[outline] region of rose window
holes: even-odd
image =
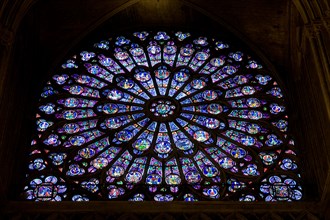
[[[248,52],[234,48],[217,38],[200,37],[180,32],[136,32],[127,36],[114,36],[100,41],[71,57],[53,74],[41,93],[40,103],[36,117],[36,135],[31,144],[28,180],[23,195],[25,199],[37,201],[59,201],[63,200],[82,201],[94,200],[171,201],[232,200],[237,201],[293,201],[302,199],[302,190],[294,142],[288,133],[288,117],[283,92],[273,73],[263,66],[259,60],[250,56]]]

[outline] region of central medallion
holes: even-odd
[[[168,117],[169,115],[173,115],[174,111],[176,108],[171,101],[159,100],[157,101],[152,103],[150,109],[150,110],[155,116],[162,117]]]
[[[155,120],[158,121],[170,121],[177,115],[179,108],[177,101],[169,98],[167,97],[161,97],[149,101],[148,105],[147,103],[146,111],[149,111],[150,116]]]

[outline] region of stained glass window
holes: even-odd
[[[202,37],[180,32],[147,32],[143,31],[124,36],[115,36],[99,41],[66,60],[52,76],[43,89],[36,116],[36,136],[31,143],[27,179],[23,197],[28,200],[39,201],[79,201],[102,200],[157,201],[192,201],[215,200],[248,201],[294,201],[302,199],[302,190],[294,142],[288,133],[288,117],[283,93],[273,73],[244,50],[231,47],[230,42],[224,42],[216,38]]]

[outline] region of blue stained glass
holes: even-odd
[[[198,52],[195,56],[196,59],[200,61],[204,61],[208,59],[207,58],[209,57],[209,54],[205,52]]]
[[[173,201],[174,197],[172,195],[168,195],[158,194],[156,196],[155,194],[154,200],[160,202],[166,202]]]
[[[149,34],[148,32],[144,31],[142,32],[137,32],[133,33],[134,36],[139,38],[141,40],[145,40]]]
[[[181,183],[181,179],[179,175],[171,174],[172,175],[168,175],[165,180],[167,181],[165,182],[169,185],[179,185]]]
[[[213,186],[214,187],[207,189],[209,188],[204,189],[203,192],[204,195],[209,196],[209,197],[214,199],[219,198],[219,187]]]
[[[202,96],[206,101],[210,101],[215,100],[218,96],[217,92],[209,90],[207,90],[203,92]]]
[[[43,159],[38,158],[36,159],[29,164],[29,169],[32,170],[40,170],[38,171],[45,169],[46,167],[45,163]]]
[[[179,52],[176,64],[177,67],[182,66],[186,66],[188,63],[195,50],[192,47],[192,45],[187,45],[186,47],[182,47]]]
[[[189,77],[189,70],[185,69],[184,69],[180,71],[175,74],[174,78],[177,82],[181,83],[187,81]]]
[[[77,119],[86,118],[92,117],[97,115],[93,112],[94,111],[90,109],[86,110],[82,110],[78,109],[76,110],[66,110],[61,113],[56,115],[57,118],[63,118],[67,120],[73,120],[79,118]]]
[[[131,58],[127,52],[125,52],[118,48],[116,48],[117,53],[115,53],[115,56],[122,65],[129,71],[131,71],[135,66],[135,65],[132,58]]]
[[[195,44],[199,45],[204,46],[208,45],[207,38],[205,37],[200,37],[192,42],[196,43]]]
[[[189,68],[190,67],[195,71],[201,66],[203,65],[208,58],[209,56],[208,50],[200,52],[198,52],[196,53],[194,58],[193,58],[189,64]]]
[[[261,69],[262,67],[263,66],[259,64],[255,61],[253,60],[249,60],[251,61],[248,61],[248,65],[246,67],[247,69],[251,68],[252,69]]]
[[[145,139],[137,139],[137,140],[133,145],[134,148],[140,151],[144,151],[149,149],[151,144],[151,142],[149,140]]]
[[[125,190],[123,188],[119,188],[113,185],[110,185],[107,189],[109,190],[108,197],[110,199],[112,199],[117,198],[125,193]]]
[[[88,86],[100,89],[106,86],[107,84],[98,80],[93,77],[92,77],[85,75],[81,75],[75,74],[71,76],[73,77],[71,78],[74,78],[77,83],[88,85]]]
[[[57,146],[62,143],[61,142],[59,139],[58,135],[52,134],[50,135],[49,135],[47,139],[45,139],[43,143],[47,145]]]
[[[49,157],[52,161],[52,163],[56,166],[61,165],[63,162],[65,158],[66,160],[67,154],[63,153],[53,153],[49,155]]]
[[[156,55],[159,54],[159,53],[161,50],[159,46],[158,45],[155,45],[148,47],[148,51],[150,55],[151,53],[151,57],[154,58],[152,55]],[[153,42],[151,45],[154,44]]]
[[[136,184],[137,183],[141,181],[142,177],[142,173],[143,173],[145,168],[146,158],[137,158],[131,166],[129,170],[129,171],[126,176],[126,180],[130,183]]]
[[[137,63],[138,65],[147,66],[148,66],[147,61],[146,55],[145,54],[143,48],[139,47],[140,46],[136,44],[132,44],[132,48],[130,49],[130,53],[132,54],[134,59]]]
[[[155,42],[150,42],[150,45],[147,49],[149,56],[150,61],[152,66],[156,65],[156,64],[161,62],[161,47]]]
[[[56,106],[52,103],[48,103],[47,105],[43,105],[39,107],[40,110],[44,112],[48,115],[53,114],[55,111],[54,107]]]
[[[184,139],[179,139],[174,143],[176,143],[176,147],[181,150],[186,151],[184,150],[188,150],[194,147],[193,143],[188,139],[186,138]]]
[[[263,163],[266,165],[270,165],[274,164],[277,158],[277,154],[276,154],[273,152],[261,152],[260,154],[259,152],[259,157],[261,158]]]
[[[200,130],[199,130],[195,132],[194,133],[193,138],[199,142],[204,142],[208,140],[209,140],[210,136],[208,132]]]
[[[82,158],[86,158],[87,159],[93,157],[95,154],[95,150],[91,148],[84,148],[80,150],[79,149],[79,154]]]
[[[111,118],[106,120],[105,123],[106,126],[111,129],[116,129],[120,127],[121,127],[122,123],[122,122],[119,117],[117,118]]]
[[[171,122],[170,123],[169,122],[170,128],[172,132],[175,131],[179,130],[179,128],[175,123]]]
[[[244,196],[240,197],[239,201],[249,202],[254,201],[256,200],[255,196],[251,195],[242,195]]]
[[[227,169],[229,169],[233,167],[234,165],[235,167],[235,163],[231,158],[225,157],[224,157],[219,160],[219,164],[222,168]]]
[[[288,122],[285,120],[280,120],[277,122],[273,122],[272,124],[276,126],[278,128],[283,132],[287,131]]]
[[[212,118],[209,118],[205,119],[203,123],[205,124],[203,125],[210,129],[215,129],[219,127],[220,125],[220,121],[216,119]]]
[[[78,68],[78,66],[76,65],[74,60],[67,60],[67,62],[62,65],[63,70],[64,69],[69,68],[69,69],[74,68]]]
[[[242,148],[235,148],[233,149],[232,149],[230,153],[231,153],[231,155],[235,158],[241,158],[245,157],[246,153],[246,151]]]
[[[213,74],[211,76],[212,82],[215,83],[221,80],[222,79],[226,78],[227,77],[229,76],[223,72],[221,71],[223,70],[219,70],[217,71]]]
[[[188,202],[197,201],[199,201],[195,198],[194,197],[192,194],[185,194],[184,197],[184,201]]]
[[[228,74],[231,75],[237,72],[237,68],[233,66],[227,65],[228,66],[224,66],[222,69],[223,72]]]
[[[142,194],[138,194],[134,195],[135,196],[131,199],[129,199],[129,201],[133,201],[137,202],[140,201],[144,201],[144,195]]]
[[[189,111],[187,112],[191,111],[195,111],[195,107],[193,106],[185,106],[187,107],[182,107],[183,112],[184,111]],[[189,118],[190,118],[190,117],[189,116]]]
[[[163,49],[163,58],[165,63],[171,66],[173,66],[176,55],[177,49],[177,47],[175,46],[173,41],[169,41],[171,42],[168,42],[166,46]]]
[[[186,48],[182,48],[180,52],[181,55],[185,57],[190,56],[193,54],[194,50],[194,49],[188,47]]]
[[[91,58],[95,57],[95,53],[91,52],[84,51],[80,53],[81,57],[81,60],[85,61],[89,61]]]
[[[119,131],[121,132],[117,133],[117,137],[119,141],[126,142],[133,138],[133,136],[132,132],[131,132],[128,130],[122,130],[124,131]]]
[[[55,90],[53,89],[55,88],[48,86],[47,86],[43,88],[43,92],[41,93],[41,97],[46,98],[53,95],[59,93]]]
[[[265,76],[261,75],[257,75],[255,78],[258,80],[259,84],[263,85],[267,85],[268,83],[272,78],[271,77],[267,75]]]
[[[166,40],[170,39],[170,36],[167,35],[166,32],[158,32],[156,36],[155,35],[154,39],[159,40]]]
[[[110,45],[109,41],[107,41],[103,40],[103,41],[98,42],[100,43],[95,43],[94,46],[95,47],[102,49],[108,50],[109,48],[109,43]]]
[[[216,103],[212,103],[208,105],[207,108],[207,112],[214,115],[218,115],[218,114],[222,113],[223,109],[221,105]]]
[[[128,79],[124,79],[126,80],[122,80],[119,84],[118,82],[118,86],[119,86],[124,89],[129,89],[133,88],[135,84],[133,80]]]
[[[176,35],[179,41],[183,41],[185,39],[190,36],[190,33],[176,32],[175,35],[175,37]]]
[[[151,76],[149,72],[143,71],[143,69],[140,70],[135,72],[137,72],[135,75],[135,77],[138,81],[143,82],[149,81],[151,78]]]
[[[271,105],[270,103],[270,112],[273,114],[277,114],[281,112],[284,112],[285,111],[285,107],[284,106],[280,106],[276,103],[272,103]]]
[[[71,144],[72,145],[76,146],[80,146],[84,144],[86,140],[85,139],[83,136],[72,136],[69,140]]]
[[[235,141],[236,141],[246,146],[251,146],[260,147],[264,145],[260,142],[259,142],[253,137],[249,135],[243,134],[243,133],[230,130],[229,130],[224,133],[223,134]]]
[[[224,49],[229,47],[229,45],[224,43],[220,41],[218,41],[215,43],[217,51],[219,49]]]
[[[95,199],[142,201],[152,200],[159,201],[170,201],[225,200],[232,199],[240,201],[297,201],[303,198],[297,157],[293,140],[289,139],[288,130],[289,125],[283,91],[268,70],[241,48],[232,48],[226,43],[213,37],[193,36],[189,33],[177,32],[150,31],[134,32],[130,37],[124,36],[112,36],[96,42],[91,49],[83,49],[63,62],[59,71],[55,72],[41,92],[41,98],[37,110],[35,127],[37,134],[31,143],[30,157],[28,161],[28,172],[24,196],[27,200],[40,201],[87,201]],[[50,170],[56,170],[56,176],[50,174]],[[76,185],[71,188],[72,181]]]
[[[118,153],[119,153],[120,149],[112,147],[110,147],[110,148],[102,153],[96,158],[90,162],[90,166],[91,165],[88,169],[89,172],[93,173],[97,171],[98,170],[106,168],[109,163],[113,160]]]
[[[190,171],[185,174],[186,181],[190,184],[195,184],[201,181],[201,174],[200,176],[199,172],[195,171]]]
[[[159,67],[161,68],[157,68],[159,69],[155,71],[155,76],[159,79],[165,79],[169,77],[170,73],[167,69],[166,67]]]
[[[72,165],[71,166],[70,164],[69,169],[66,174],[69,176],[80,176],[84,174],[85,172],[85,170],[78,165],[76,164]]]
[[[69,77],[68,75],[64,74],[62,75],[55,75],[52,77],[56,82],[56,83],[60,85],[64,84]]]
[[[214,58],[210,60],[210,64],[214,67],[219,67],[223,65],[224,65],[225,61],[224,58],[226,57],[221,57],[219,58]],[[213,71],[212,69],[211,71]]]
[[[46,130],[47,128],[52,126],[53,124],[53,122],[47,121],[43,119],[39,119],[37,122],[38,127],[37,130],[42,132]]]
[[[161,142],[157,142],[155,146],[155,151],[159,153],[160,154],[166,154],[170,153],[172,149],[171,147],[171,143],[168,141],[159,141]]]
[[[279,138],[278,140],[278,137],[276,135],[272,134],[271,134],[267,136],[266,144],[269,146],[277,146],[283,143],[282,142]]]
[[[234,59],[236,61],[242,61],[243,59],[243,53],[238,51],[239,52],[231,53],[228,55],[229,57]]]
[[[107,96],[109,99],[114,100],[120,100],[123,96],[123,92],[120,92],[122,91],[115,89],[111,89],[113,90],[108,91]]]
[[[89,201],[88,197],[80,195],[75,195],[72,197],[72,201],[79,201],[77,202],[82,201]]]
[[[283,96],[281,89],[279,87],[275,87],[273,88],[266,93],[268,94],[272,94],[270,95],[274,96],[278,98],[282,98]]]
[[[104,69],[100,67],[97,65],[92,65],[88,63],[87,63],[84,65],[88,72],[94,75],[111,83],[113,80],[114,75],[110,73]],[[102,87],[107,84],[104,83],[101,83],[101,87]],[[92,80],[98,82],[100,81]],[[94,84],[96,84],[95,82]]]
[[[130,42],[130,40],[125,38],[124,36],[119,36],[121,37],[117,37],[115,44],[119,46],[126,44],[129,44]]]
[[[105,104],[102,109],[103,112],[107,114],[116,114],[114,113],[118,112],[119,108],[119,106],[115,104],[109,103],[110,104]]]
[[[162,163],[153,157],[152,159],[151,157],[150,164],[150,165],[148,169],[148,174],[155,173],[161,176],[162,176],[163,172],[162,167]]]
[[[206,84],[203,80],[199,79],[195,79],[191,82],[191,86],[195,89],[197,90],[200,89],[204,88],[206,85]]]
[[[297,165],[296,162],[295,164],[293,160],[286,158],[282,160],[280,164],[282,165],[280,167],[284,170],[295,170],[297,169]]]
[[[148,175],[146,179],[146,183],[150,185],[157,185],[161,184],[162,180],[161,181],[161,176],[160,176],[156,174],[150,174],[152,175]]]
[[[62,88],[68,91],[72,94],[75,95],[79,95],[88,97],[99,98],[99,92],[100,91],[89,88],[78,85],[75,85],[71,86],[65,86]]]

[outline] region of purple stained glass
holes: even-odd
[[[31,148],[26,186],[23,194],[25,199],[36,201],[90,201],[98,198],[102,200],[157,201],[163,202],[176,201],[225,200],[250,201],[297,201],[303,198],[298,162],[294,143],[287,132],[289,125],[283,91],[275,80],[274,74],[241,48],[228,47],[230,44],[215,37],[195,36],[189,33],[163,31],[151,32],[143,31],[124,36],[112,36],[94,43],[92,49],[83,49],[61,63],[60,70],[54,73],[42,91],[35,122],[36,129]]]

